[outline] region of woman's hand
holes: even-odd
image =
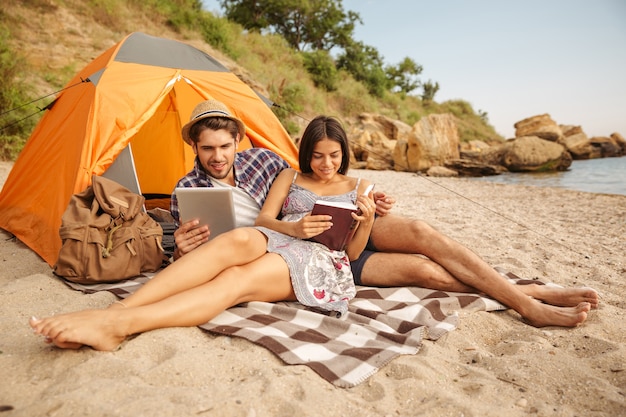
[[[361,222],[369,223],[374,221],[375,215],[377,210],[377,206],[373,199],[369,196],[363,195],[359,195],[357,198],[356,204],[359,209],[357,212],[352,214],[353,218]]]
[[[291,223],[293,227],[292,228],[293,234],[290,235],[304,240],[318,235],[332,227],[332,217],[329,215],[312,215],[308,214],[298,221]]]

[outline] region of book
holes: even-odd
[[[357,212],[358,208],[355,204],[340,202],[333,202],[317,200],[312,210],[311,215],[328,215],[332,216],[332,220],[333,226],[320,234],[309,239],[310,240],[323,244],[332,250],[344,250],[354,235],[358,221],[352,218],[351,213]]]

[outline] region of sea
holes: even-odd
[[[586,160],[574,160],[567,171],[544,173],[509,173],[492,176],[475,178],[476,181],[486,181],[507,184],[516,184],[541,187],[555,187],[594,193],[626,195],[626,156],[610,158],[601,158]]]

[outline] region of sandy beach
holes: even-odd
[[[129,339],[119,351],[104,353],[85,348],[69,352],[49,346],[31,331],[27,319],[87,308],[107,307],[116,297],[107,291],[88,295],[71,289],[53,275],[49,265],[5,231],[0,231],[0,295],[2,303],[0,362],[3,377],[0,386],[0,416],[297,416],[555,416],[626,416],[626,196],[595,194],[557,189],[495,184],[464,179],[426,178],[409,173],[351,170],[351,174],[368,178],[397,199],[396,213],[426,221],[477,252],[492,265],[503,267],[520,276],[568,286],[591,286],[601,294],[600,307],[590,313],[587,321],[575,329],[529,327],[513,311],[461,313],[459,327],[436,341],[425,340],[418,354],[399,356],[358,387],[337,389],[306,366],[288,366],[266,349],[243,339],[214,335],[198,328],[174,328],[148,332]],[[0,184],[4,183],[12,164],[0,161]]]

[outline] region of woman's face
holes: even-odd
[[[343,156],[340,143],[326,138],[317,142],[314,147],[310,162],[310,166],[313,173],[322,180],[329,180],[337,173],[341,166]]]

